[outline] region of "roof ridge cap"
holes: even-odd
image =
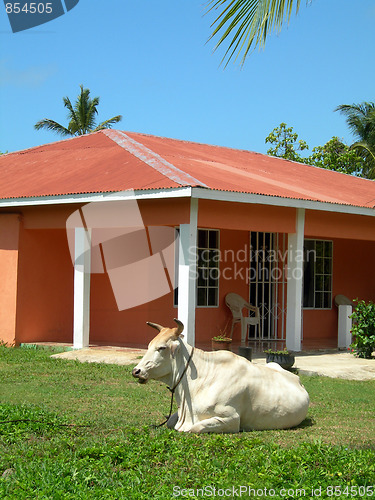
[[[161,156],[137,141],[128,136],[125,132],[118,130],[104,129],[102,132],[115,143],[146,164],[174,182],[183,186],[193,186],[208,187],[208,186],[194,177],[180,169],[166,160]]]

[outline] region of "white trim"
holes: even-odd
[[[195,326],[196,304],[196,259],[197,237],[198,207],[198,200],[191,198],[190,215],[190,224],[180,224],[179,253],[178,292],[178,319],[184,324],[187,343],[194,347],[195,343]]]
[[[332,247],[332,254],[330,258],[331,260],[331,274],[329,275],[323,274],[323,276],[330,276],[331,280],[331,288],[330,292],[331,296],[330,307],[315,307],[316,280],[315,265],[314,268],[314,291],[313,289],[314,297],[314,307],[308,306],[310,307],[304,307],[302,299],[302,306],[303,310],[316,311],[329,311],[333,309],[333,271],[334,241],[329,239],[315,238],[304,238],[304,242],[307,241],[314,241],[314,247],[315,259],[316,257],[316,242],[327,242],[331,243]],[[305,243],[304,246],[305,249]],[[328,257],[323,257],[326,258]],[[304,272],[305,274],[305,269]]]
[[[85,203],[101,202],[106,201],[119,201],[131,199],[162,199],[187,197],[191,197],[191,187],[184,187],[182,188],[173,188],[150,190],[129,190],[117,192],[99,193],[85,193],[64,195],[6,199],[0,199],[0,208],[5,207],[31,206],[50,205],[62,204]]]
[[[298,209],[296,216],[296,233],[288,233],[288,259],[287,282],[287,307],[286,330],[286,346],[289,350],[298,352],[301,351],[302,335],[302,310],[303,288],[303,258],[299,258],[303,256],[304,240],[304,231],[305,213],[304,209]]]
[[[274,206],[278,206],[294,208],[299,208],[332,212],[346,213],[360,215],[375,216],[375,209],[365,207],[335,203],[296,199],[292,198],[287,198],[257,194],[222,191],[192,187],[192,196],[201,199],[242,203],[267,205]]]
[[[203,199],[217,201],[223,201],[239,203],[256,204],[273,206],[306,209],[349,214],[370,216],[375,217],[375,208],[309,200],[305,200],[249,193],[222,191],[207,188],[186,186],[179,188],[147,189],[139,190],[126,190],[117,192],[99,193],[84,193],[64,195],[0,199],[0,208],[62,204],[98,202],[113,200],[118,201],[129,199],[159,199],[182,198],[190,197],[196,199]]]
[[[73,338],[73,349],[79,349],[84,348],[89,346],[90,311],[90,282],[91,260],[91,231],[81,227],[75,227],[74,285],[74,315]]]
[[[351,332],[352,326],[352,321],[351,316],[353,311],[351,305],[338,305],[338,348],[349,348],[352,342],[352,336]]]
[[[199,287],[197,279],[196,288],[196,308],[201,309],[217,309],[220,307],[220,303],[219,299],[220,295],[220,258],[218,264],[217,270],[218,269],[218,287],[209,287],[207,284],[207,287]],[[208,288],[213,288],[217,289],[217,305],[198,305],[198,292],[199,288],[205,288],[208,295]],[[208,244],[209,246],[209,231],[213,231],[217,232],[218,247],[214,249],[208,247],[207,250],[217,250],[220,256],[220,229],[214,228],[197,228],[197,250],[201,249],[198,244],[199,238],[199,231],[208,231]],[[196,269],[197,277],[199,273],[199,269],[197,264]]]

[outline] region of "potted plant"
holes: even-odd
[[[220,334],[212,338],[212,350],[216,351],[219,350],[231,350],[231,345],[232,339],[224,334]]]
[[[284,350],[275,350],[269,349],[264,351],[266,354],[266,363],[274,362],[278,363],[282,368],[286,369],[290,369],[294,365],[295,359],[294,355],[285,348]]]

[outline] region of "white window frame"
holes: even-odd
[[[200,248],[198,245],[199,231],[217,232],[217,248],[213,249],[207,248],[201,250],[217,250],[219,257],[220,257],[220,231],[219,229],[207,228],[197,228],[197,265],[196,296],[196,308],[219,308],[219,300],[220,278],[220,258],[218,262],[217,268],[218,272],[218,282],[217,287],[207,287],[207,294],[208,292],[208,288],[217,288],[217,301],[216,305],[198,305],[198,288],[205,288],[198,285],[198,275],[199,271],[198,264],[198,252]],[[178,290],[178,280],[179,258],[179,246],[175,245],[175,285],[173,296],[173,307],[178,309],[178,293],[175,291]],[[176,227],[177,232],[180,229]],[[209,233],[208,235],[208,242],[209,240]]]
[[[220,277],[220,229],[204,228],[198,228],[197,241],[197,273],[196,296],[196,308],[218,308],[219,306]],[[205,286],[199,285],[199,269],[210,269],[210,266],[203,266],[199,267],[199,250],[208,251],[217,251],[218,255],[217,267],[212,267],[211,269],[217,269],[217,286],[211,286],[209,285]],[[199,231],[208,231],[208,247],[199,247]],[[209,289],[217,289],[216,300],[216,305],[208,305],[208,293]],[[217,248],[210,248],[209,243],[209,238],[210,232],[217,232]],[[199,297],[199,289],[206,289],[206,293],[207,305],[199,305],[198,299]]]
[[[313,241],[315,254],[314,261],[313,280],[313,286],[314,306],[303,306],[303,310],[320,310],[318,311],[327,310],[332,310],[333,298],[333,252],[334,252],[332,240],[319,239],[313,238],[305,238],[304,241]],[[329,293],[323,290],[317,290],[317,277],[322,276],[323,282],[325,277],[330,277],[330,282],[331,286],[329,291],[330,295],[330,307],[316,307],[316,293]],[[323,254],[321,257],[318,257],[323,259],[323,273],[316,273],[316,258],[317,256],[316,251],[316,246],[317,242],[324,243],[331,243],[331,255],[327,257],[324,254],[324,249]],[[329,258],[331,263],[330,268],[330,273],[324,273],[324,260]]]

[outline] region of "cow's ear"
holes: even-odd
[[[176,353],[180,346],[180,343],[178,341],[174,341],[172,342],[171,343],[170,348],[173,359],[174,358]]]

